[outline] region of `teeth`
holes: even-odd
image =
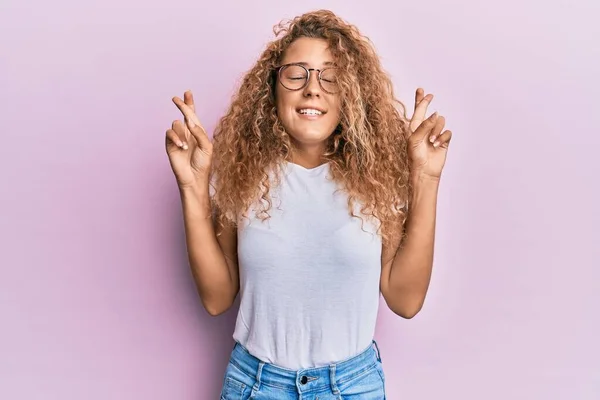
[[[299,111],[301,114],[312,115],[321,115],[322,113],[321,111],[313,109],[302,109]]]

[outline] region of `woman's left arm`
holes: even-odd
[[[411,163],[411,181],[413,190],[408,205],[407,219],[403,227],[398,228],[406,233],[401,243],[395,242],[389,243],[383,248],[381,290],[386,302],[392,311],[405,318],[412,318],[421,310],[429,286],[433,264],[438,190],[442,171],[444,166],[452,132],[448,130],[444,131],[445,119],[435,113],[425,120],[427,108],[433,98],[431,94],[424,96],[422,89],[418,89],[416,94],[415,111],[410,122],[410,135],[408,139],[408,153]]]
[[[405,318],[411,318],[419,312],[423,305],[431,277],[433,262],[437,199],[439,180],[428,176],[421,175],[413,177],[413,191],[412,200],[409,204],[409,211],[405,226],[405,237],[401,246],[391,245],[395,247],[383,251],[388,254],[396,254],[391,257],[385,257],[388,261],[383,264],[381,289],[387,304],[393,312]]]

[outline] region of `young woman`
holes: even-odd
[[[423,306],[432,270],[437,192],[451,136],[441,115],[425,116],[433,96],[417,89],[413,118],[407,119],[404,106],[395,99],[391,83],[369,41],[358,30],[327,10],[305,14],[276,29],[276,40],[270,43],[245,78],[229,109],[216,128],[211,142],[197,117],[191,92],[172,99],[184,116],[184,122],[175,121],[166,133],[166,150],[180,190],[190,264],[204,308],[213,316],[230,308],[238,293],[242,296],[234,333],[235,345],[223,380],[222,399],[385,399],[384,376],[378,349],[373,339],[380,293],[392,311],[405,318],[412,318]]]

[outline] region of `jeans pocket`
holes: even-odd
[[[220,398],[222,400],[244,400],[245,396],[249,389],[247,385],[229,376],[227,376],[224,383]]]

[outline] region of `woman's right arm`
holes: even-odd
[[[184,116],[184,123],[176,119],[166,133],[166,150],[179,187],[183,211],[187,251],[190,266],[203,306],[212,315],[218,315],[226,311],[232,305],[239,290],[239,281],[237,259],[237,231],[234,225],[223,228],[215,227],[210,203],[209,180],[212,157],[212,144],[196,115],[192,93],[188,90],[182,99],[174,96],[173,101]]]
[[[220,224],[214,224],[209,197],[208,188],[187,187],[180,189],[183,210],[187,249],[190,267],[203,305],[209,314],[216,316],[228,310],[233,303],[239,290],[239,276],[237,260],[237,234],[236,227],[232,225],[220,229]]]

